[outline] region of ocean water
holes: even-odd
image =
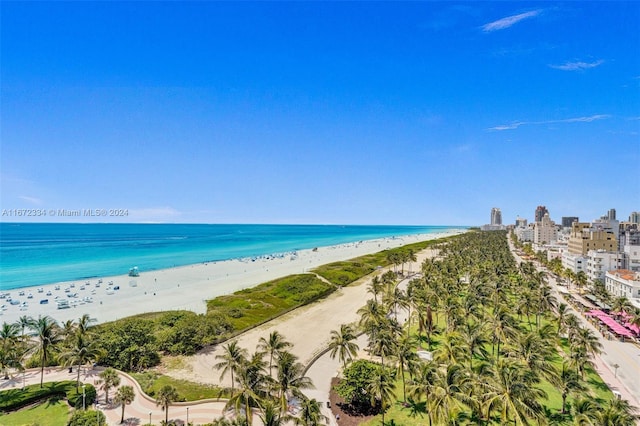
[[[125,274],[135,265],[141,272],[204,262],[291,252],[297,250],[389,237],[442,232],[461,227],[431,226],[276,225],[181,224],[96,224],[0,223],[0,290],[6,290],[51,283]]]

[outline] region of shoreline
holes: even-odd
[[[11,305],[6,298],[0,300],[0,321],[11,323],[24,315],[35,317],[48,315],[60,323],[69,320],[76,320],[87,313],[99,323],[107,322],[143,313],[176,310],[188,310],[198,313],[205,313],[207,300],[292,274],[304,273],[323,264],[344,260],[409,244],[464,233],[467,229],[454,229],[449,231],[382,238],[303,250],[292,252],[213,262],[206,262],[145,272],[141,271],[139,277],[130,277],[126,274],[101,278],[101,283],[97,286],[99,278],[87,279],[40,285],[5,291],[15,300],[19,301],[19,305]],[[60,299],[68,301],[70,308],[58,309],[56,302]],[[111,281],[113,290],[107,291]],[[45,298],[49,303],[40,304]],[[78,297],[67,297],[74,294]]]

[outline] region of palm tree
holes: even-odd
[[[631,316],[628,321],[631,325],[638,327],[640,330],[640,309],[636,308],[630,313]],[[636,333],[639,334],[640,336],[640,333]]]
[[[424,407],[424,411],[428,413],[429,425],[431,425],[433,421],[433,417],[429,408],[428,402],[431,401],[431,395],[434,389],[433,383],[435,382],[437,375],[437,366],[434,362],[430,361],[421,364],[419,368],[416,371],[409,385],[410,402],[416,400],[422,399],[423,397],[427,404]],[[421,407],[417,405],[416,409],[421,409]]]
[[[5,321],[0,329],[0,373],[4,374],[4,379],[9,380],[9,368],[17,368],[21,369],[22,366],[20,362],[21,355],[20,354],[18,330],[19,326],[16,324],[8,324]]]
[[[16,323],[16,327],[17,326],[21,328],[21,336],[24,341],[25,333],[25,329],[30,328],[32,328],[34,324],[34,319],[31,317],[24,315],[20,317]]]
[[[260,406],[265,395],[265,376],[261,373],[262,367],[256,364],[245,361],[241,367],[237,371],[239,387],[238,391],[233,393],[225,406],[225,410],[234,410],[236,415],[244,411],[244,416],[248,425],[252,424],[253,417],[252,412],[252,407]]]
[[[358,309],[357,313],[360,317],[359,326],[366,332],[378,328],[384,319],[386,313],[381,304],[373,300],[369,299],[364,306]]]
[[[271,374],[273,363],[273,359],[277,356],[283,351],[292,346],[290,342],[286,341],[284,337],[276,330],[271,332],[267,340],[263,337],[261,337],[258,343],[257,349],[264,351],[269,354],[269,371]]]
[[[402,397],[403,401],[407,401],[407,387],[405,373],[407,369],[411,372],[412,370],[411,366],[418,361],[418,356],[414,349],[416,345],[413,338],[405,335],[402,335],[394,347],[395,351],[393,354],[398,362],[398,371],[402,380]]]
[[[567,320],[568,316],[572,314],[568,305],[564,303],[560,303],[557,308],[556,314],[557,330],[556,336],[559,337],[563,334],[566,329],[567,325]]]
[[[234,340],[222,347],[224,353],[216,355],[215,359],[220,359],[221,361],[213,366],[218,370],[222,370],[220,377],[221,381],[228,372],[230,372],[232,385],[232,395],[235,389],[234,373],[236,373],[244,362],[246,362],[247,353],[246,349],[238,347],[238,342]]]
[[[330,420],[327,417],[321,413],[320,403],[313,399],[303,398],[301,402],[300,412],[298,416],[295,420],[295,424],[299,426],[316,426],[324,424]]]
[[[302,397],[301,390],[310,389],[314,388],[313,384],[310,378],[304,375],[305,371],[305,367],[301,363],[297,362],[297,357],[289,352],[282,352],[277,360],[277,378],[278,398],[280,402],[282,414],[287,411],[287,397],[289,392],[298,397]]]
[[[262,406],[262,414],[259,415],[263,426],[281,426],[286,424],[295,418],[287,414],[281,413],[280,408],[278,404],[272,400],[267,400]]]
[[[418,336],[420,340],[423,332],[427,333],[426,334],[429,350],[431,350],[432,343],[431,336],[435,329],[435,323],[433,313],[433,307],[437,298],[436,294],[431,290],[427,290],[415,294],[416,298],[416,312],[418,327]]]
[[[84,314],[83,316],[79,318],[77,325],[77,331],[81,334],[85,334],[89,331],[92,326],[92,323],[96,322],[97,320],[93,318],[91,318],[89,314]]]
[[[468,350],[469,368],[473,369],[473,358],[477,356],[485,359],[488,357],[488,353],[484,346],[489,343],[486,330],[482,323],[478,322],[467,322],[465,326],[461,328],[459,332],[460,340]]]
[[[74,338],[73,345],[59,355],[59,358],[65,366],[77,365],[77,376],[76,389],[78,389],[79,385],[81,366],[91,362],[98,361],[104,352],[98,347],[96,342],[88,341],[83,334],[77,333]]]
[[[164,385],[158,392],[156,399],[156,405],[161,406],[165,413],[165,423],[168,423],[168,411],[170,404],[178,400],[178,394],[176,390],[173,386],[169,385]]]
[[[71,340],[76,333],[76,323],[72,320],[68,320],[63,322],[60,328],[60,335],[65,345],[70,344]]]
[[[562,368],[553,384],[555,384],[560,391],[562,398],[562,414],[566,414],[566,400],[570,393],[579,392],[584,392],[586,389],[581,383],[575,371],[567,369],[567,363],[563,361]]]
[[[412,249],[409,249],[407,252],[406,261],[409,262],[415,262],[417,261],[417,257],[415,253]],[[411,274],[411,263],[409,263],[409,274]]]
[[[445,364],[454,364],[462,362],[469,355],[461,342],[460,337],[458,332],[446,332],[443,336],[440,342],[440,346],[434,351],[433,357],[438,363]]]
[[[44,368],[51,359],[52,359],[53,353],[56,350],[60,340],[59,328],[55,320],[47,316],[41,316],[31,325],[37,336],[37,340],[36,353],[40,356],[41,378],[40,386],[43,387],[43,382]]]
[[[337,355],[344,368],[346,368],[347,362],[352,360],[356,356],[359,346],[354,341],[357,337],[353,328],[350,324],[342,324],[339,331],[337,330],[332,330],[329,346],[331,359],[335,359],[336,355]]]
[[[511,347],[506,351],[509,355],[522,361],[531,371],[536,376],[540,375],[550,381],[556,378],[557,372],[553,365],[554,344],[551,339],[541,337],[539,333],[535,331],[524,334],[520,334],[514,340]]]
[[[373,300],[369,299],[364,306],[359,309],[356,313],[360,316],[359,327],[369,336],[369,348],[372,349],[373,339],[378,332],[386,318],[386,314],[381,304],[378,303]]]
[[[544,411],[538,400],[546,397],[545,392],[534,386],[537,381],[536,375],[522,364],[504,359],[497,362],[495,379],[488,386],[489,390],[486,400],[486,414],[489,419],[492,411],[497,408],[501,410],[500,419],[503,424],[513,421],[518,425],[528,424],[528,419],[532,418],[540,420],[544,417]]]
[[[109,390],[120,385],[120,378],[116,370],[112,368],[108,368],[99,374],[101,387],[100,387],[105,393],[105,403],[109,405],[109,397],[108,399]]]
[[[380,277],[377,275],[373,277],[371,281],[367,287],[367,291],[372,294],[373,294],[375,303],[378,303],[377,297],[383,289],[383,284],[380,280]]]
[[[475,402],[470,395],[470,378],[465,369],[461,364],[450,364],[437,369],[431,391],[430,397],[427,401],[430,413],[435,424],[447,424],[450,418],[460,411],[464,405],[473,406]]]
[[[509,312],[509,308],[506,306],[501,304],[496,307],[494,314],[490,317],[490,324],[494,331],[494,340],[497,344],[497,349],[495,352],[497,361],[499,359],[500,351],[500,344],[505,342],[515,335],[515,326],[514,321]]]
[[[625,400],[617,398],[611,398],[601,409],[596,411],[595,416],[595,420],[599,426],[635,426],[640,418],[639,416],[635,414],[635,409]]]
[[[370,402],[373,407],[378,403],[380,403],[382,419],[382,425],[384,426],[384,417],[387,409],[394,397],[395,383],[395,379],[393,371],[381,365],[378,369],[377,373],[373,374],[367,385],[367,391],[370,396]]]
[[[381,324],[379,329],[374,330],[375,334],[369,336],[369,343],[372,355],[380,356],[382,365],[384,366],[385,357],[394,353],[397,342],[397,339],[401,331],[395,320],[385,318]]]
[[[575,282],[578,287],[580,295],[581,293],[582,295],[582,289],[586,286],[588,279],[587,275],[584,271],[580,271],[576,273],[575,278]]]
[[[611,304],[611,312],[618,316],[622,313],[629,313],[633,312],[634,306],[626,297],[622,296],[620,297],[615,297]]]
[[[410,305],[407,297],[404,291],[396,284],[395,284],[388,288],[385,292],[383,296],[383,303],[386,305],[387,309],[392,309],[394,314],[395,319],[397,320],[398,308],[403,309],[408,309]]]
[[[120,424],[124,422],[125,407],[133,402],[135,398],[135,394],[134,390],[132,386],[125,385],[119,388],[118,389],[115,396],[115,402],[121,404],[122,409],[121,420]]]
[[[602,345],[597,337],[590,329],[584,328],[578,328],[577,332],[573,335],[570,342],[571,352],[571,356],[573,364],[581,374],[583,377],[584,373],[584,368],[586,364],[590,363],[590,357],[597,355],[602,352]]]
[[[573,417],[574,425],[579,426],[598,426],[594,422],[598,412],[600,408],[598,404],[594,399],[589,397],[578,399],[574,402],[573,407]]]

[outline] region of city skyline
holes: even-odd
[[[23,209],[50,211],[69,210],[126,211],[126,215],[70,218],[52,216],[24,217],[2,215],[1,221],[34,221],[449,225],[477,226],[485,223],[491,207],[500,206],[503,223],[514,223],[517,216],[531,218],[536,205],[545,204],[557,222],[565,215],[593,221],[614,207],[622,219],[639,210],[640,116],[640,42],[637,27],[640,5],[635,2],[542,3],[538,2],[277,3],[265,2],[7,2],[3,2],[1,20],[1,110],[0,203],[3,213]]]

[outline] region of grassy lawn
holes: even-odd
[[[317,267],[313,271],[334,284],[340,286],[346,286],[363,277],[375,271],[378,266],[389,266],[387,258],[390,253],[397,252],[406,252],[410,250],[417,253],[429,247],[446,241],[446,237],[445,239],[430,240],[411,244],[397,248],[386,250],[379,252],[344,261],[335,262]]]
[[[52,399],[48,401],[31,408],[27,408],[5,415],[0,414],[0,426],[19,426],[28,425],[53,426],[64,425],[67,423],[71,410],[66,401],[59,399]]]
[[[335,289],[332,286],[324,282],[312,274],[301,274],[289,276],[262,284],[255,287],[238,291],[230,295],[220,296],[207,302],[208,314],[219,313],[225,315],[233,326],[234,330],[243,330],[280,315],[290,309],[303,305],[328,294]]]
[[[226,396],[225,390],[216,386],[206,385],[188,381],[175,379],[171,377],[152,372],[146,372],[144,373],[131,373],[131,376],[137,380],[143,390],[149,395],[153,397],[163,386],[170,385],[176,388],[180,401],[195,401],[203,399],[208,399],[224,397]],[[212,374],[218,374],[213,371]]]

